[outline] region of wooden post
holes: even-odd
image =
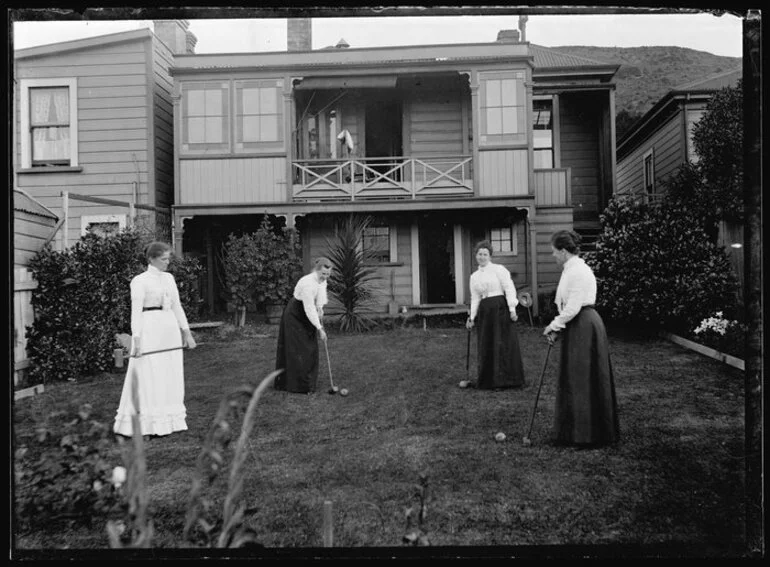
[[[63,225],[62,246],[62,251],[67,249],[68,245],[69,219],[68,209],[69,207],[69,191],[63,191],[62,194]]]
[[[332,502],[328,500],[325,500],[323,506],[323,546],[327,548],[333,547],[333,525]]]

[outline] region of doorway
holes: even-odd
[[[370,158],[381,158],[403,156],[402,129],[402,105],[400,101],[385,101],[375,101],[367,102],[365,106],[365,157]],[[383,164],[377,165],[377,160],[371,163],[373,169],[383,174],[395,166],[392,161],[382,160]],[[394,173],[400,174],[400,169]]]
[[[451,222],[436,219],[421,222],[418,235],[419,239],[420,271],[420,301],[424,304],[456,304],[454,259],[454,230]]]

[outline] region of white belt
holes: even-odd
[[[484,294],[482,295],[482,299],[484,299],[492,297],[502,296],[504,295],[503,292],[491,292],[493,293]]]

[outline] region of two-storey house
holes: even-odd
[[[599,63],[521,41],[519,30],[503,30],[496,41],[484,43],[356,49],[341,41],[337,46],[311,50],[310,19],[289,19],[288,52],[181,55],[174,59],[175,176],[174,235],[176,251],[207,256],[210,274],[216,270],[216,255],[230,231],[256,229],[262,214],[274,215],[301,234],[307,269],[312,257],[322,255],[337,220],[352,214],[370,214],[376,221],[364,236],[364,246],[376,251],[383,289],[382,308],[391,300],[400,306],[455,305],[469,303],[468,278],[476,266],[472,250],[475,242],[489,238],[495,249],[495,261],[509,268],[519,289],[537,290],[556,285],[560,272],[550,254],[550,234],[557,229],[596,230],[599,214],[614,190],[614,74],[619,66]],[[209,300],[215,301],[216,278],[210,275]]]
[[[197,41],[184,20],[154,21],[154,30],[142,29],[23,49],[14,51],[13,156],[14,186],[38,201],[62,221],[55,237],[55,245],[60,249],[72,244],[88,230],[112,232],[135,222],[163,237],[171,238],[171,205],[173,201],[173,114],[171,96],[173,85],[169,71],[175,54],[192,52]]]

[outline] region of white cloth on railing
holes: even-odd
[[[355,148],[354,149],[354,144],[352,136],[348,129],[344,129],[338,134],[337,138],[347,146],[349,152],[353,152]]]

